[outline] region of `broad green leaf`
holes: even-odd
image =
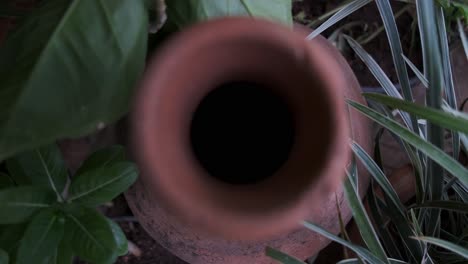
[[[427,201],[422,204],[418,204],[411,207],[414,208],[432,208],[444,210],[462,212],[460,213],[468,214],[468,205],[467,203],[451,200],[443,200],[439,201]]]
[[[44,262],[54,255],[57,248],[63,236],[64,230],[64,223],[65,221],[62,215],[59,215],[55,210],[43,210],[33,217],[26,230],[19,247],[17,257],[17,264],[41,263]]]
[[[19,245],[21,238],[22,238],[26,228],[26,225],[27,224],[24,223],[20,224],[8,225],[4,230],[0,231],[0,248],[4,249],[7,253],[14,254],[16,251],[16,249]]]
[[[341,238],[316,225],[312,223],[306,222],[304,222],[303,225],[310,230],[319,234],[325,237],[346,247],[353,251],[362,258],[370,263],[377,264],[381,264],[385,263],[374,255],[368,250],[360,246],[356,245]]]
[[[442,150],[436,147],[405,128],[396,122],[369,108],[356,102],[348,101],[349,104],[362,113],[381,125],[397,135],[404,140],[422,152],[442,166],[460,180],[463,184],[468,185],[468,170],[448,155]]]
[[[55,262],[49,264],[72,264],[73,262],[73,250],[71,244],[69,240],[71,234],[65,232],[63,237],[57,249],[56,257],[55,258]]]
[[[416,237],[413,239],[415,239],[438,246],[444,248],[461,256],[465,258],[466,259],[468,259],[468,248],[466,248],[450,242],[436,238],[430,237]]]
[[[0,160],[22,151],[50,143],[59,138],[81,136],[114,121],[128,111],[130,98],[134,87],[144,68],[146,52],[148,18],[144,0],[83,0],[77,1],[50,0],[40,1],[39,5],[7,40],[0,51],[0,106]]]
[[[14,185],[14,184],[11,180],[10,176],[4,173],[0,172],[0,190],[1,190],[8,187],[13,187]]]
[[[0,249],[0,264],[9,264],[9,256],[7,252],[6,252],[2,249]]]
[[[363,95],[367,98],[397,109],[400,109],[407,112],[425,119],[444,128],[468,134],[468,116],[462,114],[458,115],[452,114],[447,113],[441,110],[437,110],[433,108],[422,106],[415,103],[402,100],[379,94],[371,93],[364,93]]]
[[[6,161],[10,175],[15,179],[27,179],[32,185],[48,188],[55,192],[59,198],[63,191],[67,180],[67,170],[59,148],[54,144],[50,145],[33,150],[21,153]]]
[[[113,221],[109,219],[107,219],[111,227],[117,249],[117,255],[120,256],[126,255],[128,252],[128,242],[126,237],[124,233],[119,225]]]
[[[292,4],[291,0],[271,0],[267,1],[249,0],[172,0],[170,1],[166,1],[167,7],[168,19],[180,28],[202,21],[220,17],[233,16],[248,16],[259,17],[281,22],[292,27]]]
[[[266,255],[271,258],[283,264],[306,264],[306,263],[298,259],[271,247],[266,247]]]
[[[307,40],[311,40],[341,20],[358,10],[369,3],[373,1],[371,0],[354,0],[346,5],[321,25],[317,28],[310,34],[306,38]]]
[[[52,203],[56,201],[56,195],[51,191],[43,188],[37,187],[23,186],[25,187],[16,187],[5,189],[0,191],[0,209],[1,215],[0,220],[0,224],[11,224],[20,223],[24,221],[36,211],[36,210],[49,207]]]
[[[82,175],[73,182],[72,183],[69,190],[69,197],[68,201],[71,202],[89,206],[95,206],[110,201],[126,190],[136,181],[138,174],[137,166],[130,162],[118,162],[109,167],[98,168],[87,172]]]
[[[126,161],[125,147],[116,145],[110,147],[99,150],[90,155],[83,163],[78,170],[76,174],[74,179],[80,175],[88,171],[95,169],[104,167],[108,167],[118,162]]]
[[[93,209],[81,207],[67,215],[66,228],[66,233],[70,235],[69,242],[74,250],[72,251],[82,259],[90,262],[97,263],[107,262],[115,257],[117,249],[111,225],[105,217]]]
[[[384,263],[388,263],[386,254],[375,231],[362,203],[360,199],[359,193],[356,192],[356,188],[353,183],[349,173],[347,173],[348,175],[344,182],[344,190],[346,198],[353,214],[353,218],[357,225],[362,238],[370,251]]]

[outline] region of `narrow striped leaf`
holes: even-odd
[[[303,222],[303,224],[306,228],[323,236],[348,248],[357,254],[362,258],[367,261],[374,264],[382,264],[387,262],[384,262],[374,255],[368,250],[360,246],[356,245],[341,238],[331,233],[324,229],[319,226],[309,222]]]
[[[458,109],[457,105],[457,101],[455,92],[455,88],[451,64],[450,54],[445,21],[444,12],[442,7],[436,9],[436,19],[438,23],[438,27],[439,37],[441,49],[441,57],[443,69],[443,77],[444,83],[445,93],[447,100],[449,106],[454,109]],[[452,142],[453,158],[457,160],[459,155],[460,149],[460,139],[458,133],[452,132]]]
[[[306,38],[307,40],[311,40],[344,18],[348,16],[361,8],[371,2],[373,1],[371,0],[355,0],[344,6],[341,10],[337,12],[331,17],[316,29],[310,34]]]
[[[446,113],[446,112],[432,108],[418,105],[418,104],[380,94],[372,93],[364,93],[363,95],[367,98],[378,102],[386,105],[390,107],[402,110],[425,119],[433,123],[448,129],[468,134],[468,117],[461,113],[459,115]]]
[[[401,42],[396,23],[389,0],[380,0],[375,2],[376,3],[383,21],[385,29],[388,38],[394,64],[396,70],[397,76],[401,85],[403,95],[404,99],[412,102],[413,100],[411,86],[405,62],[401,56],[403,53]],[[412,123],[413,131],[417,131],[418,128],[416,119],[412,117]]]
[[[444,248],[461,256],[465,258],[466,259],[468,259],[468,249],[450,242],[441,239],[430,237],[414,237],[414,239],[418,240],[438,246]]]
[[[403,98],[394,85],[382,69],[372,57],[354,40],[348,36],[345,36],[345,38],[348,42],[351,47],[366,65],[371,72],[387,94],[393,97],[403,99]],[[407,113],[403,113],[399,111],[398,112],[402,118],[406,126],[413,130],[413,124],[410,117]]]
[[[371,119],[383,126],[400,137],[435,161],[442,166],[449,172],[451,173],[467,186],[468,184],[468,170],[465,168],[442,150],[436,147],[405,128],[396,122],[373,110],[356,102],[348,101],[348,103],[360,112],[367,116]]]
[[[344,186],[345,195],[352,212],[355,221],[359,229],[362,238],[371,252],[383,262],[388,263],[386,254],[384,249],[381,244],[379,239],[366,212],[350,176],[348,172],[348,177],[345,179]]]
[[[337,262],[336,264],[362,264],[362,261],[356,258],[352,258],[354,259],[348,259]],[[388,261],[391,264],[406,264],[408,263],[400,260],[389,258]]]
[[[306,264],[306,263],[294,257],[290,256],[287,254],[275,249],[271,247],[266,247],[266,255],[279,262],[279,263],[288,264]]]
[[[466,214],[468,214],[468,204],[464,202],[457,201],[451,200],[441,200],[439,201],[426,201],[425,203],[412,206],[412,208],[431,208],[445,210],[450,211],[454,211]]]
[[[460,19],[457,20],[457,25],[459,33],[463,46],[465,53],[465,54],[468,60],[468,39],[465,33],[463,25]]]
[[[409,60],[406,56],[402,54],[403,58],[413,72],[421,82],[426,88],[429,87],[428,81],[427,79],[421,71]]]
[[[377,182],[384,192],[394,204],[401,212],[402,215],[405,215],[405,207],[401,202],[396,192],[384,173],[373,160],[357,142],[352,141],[351,148],[355,154],[370,173],[374,180]]]

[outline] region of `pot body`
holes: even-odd
[[[339,233],[338,204],[345,223],[352,216],[345,202],[341,185],[345,168],[349,163],[348,137],[350,137],[371,153],[370,122],[345,104],[345,98],[365,104],[360,94],[360,87],[348,64],[335,48],[320,36],[309,42],[305,40],[306,33],[301,29],[291,30],[269,22],[245,18],[230,18],[211,21],[194,27],[170,40],[150,66],[136,98],[132,124],[134,152],[143,174],[126,195],[129,206],[142,225],[154,239],[177,256],[190,263],[273,263],[264,253],[267,245],[302,259],[312,256],[328,244],[328,240],[299,226],[300,220],[305,219],[320,225],[334,233]],[[211,178],[199,163],[191,148],[189,132],[194,113],[201,101],[221,84],[239,80],[261,83],[286,100],[293,114],[295,139],[287,160],[272,176],[259,182],[237,185]],[[368,178],[364,168],[358,165],[361,195],[367,190]],[[264,107],[260,100],[258,107]]]

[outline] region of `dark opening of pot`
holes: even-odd
[[[253,184],[265,179],[272,175],[287,161],[294,142],[294,122],[292,114],[285,100],[267,88],[250,82],[229,82],[218,87],[209,93],[200,103],[194,114],[191,125],[191,144],[196,157],[204,169],[212,176],[224,182],[232,184]]]

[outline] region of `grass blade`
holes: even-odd
[[[372,93],[364,93],[363,95],[367,98],[397,109],[400,109],[407,112],[425,119],[435,124],[437,124],[445,128],[464,133],[468,135],[468,116],[462,114],[458,115],[450,114],[443,111],[434,109],[429,107],[421,106],[414,103],[403,100],[398,99],[388,96],[380,94]]]
[[[319,234],[348,248],[360,256],[365,260],[371,263],[376,264],[381,264],[385,263],[378,258],[374,255],[368,250],[360,246],[351,243],[333,234],[322,228],[321,227],[309,222],[304,222],[303,225],[310,230],[315,232]]]
[[[388,77],[374,59],[353,39],[348,36],[344,36],[347,41],[351,47],[361,59],[367,66],[376,79],[380,84],[387,94],[393,97],[402,99],[402,97],[396,88]],[[399,112],[406,126],[413,130],[413,124],[409,115],[408,114]]]
[[[337,262],[336,264],[360,264],[363,262],[356,258],[352,258],[354,259],[348,259]],[[406,264],[408,263],[400,260],[389,258],[388,261],[391,264]]]
[[[405,55],[402,55],[405,61],[412,70],[417,77],[426,88],[429,87],[428,81],[426,77],[424,75]]]
[[[377,227],[377,231],[384,245],[390,256],[389,257],[402,259],[402,256],[396,245],[395,241],[389,232],[388,228],[384,225],[383,214],[377,204],[377,198],[374,192],[374,185],[372,180],[372,182],[368,192],[368,202],[371,215]]]
[[[371,0],[354,0],[345,6],[326,21],[305,38],[308,40],[311,40],[344,18],[371,2],[373,1]]]
[[[357,192],[351,177],[348,172],[348,177],[345,179],[344,186],[345,195],[350,207],[355,221],[358,227],[362,237],[367,246],[372,253],[385,263],[388,263],[386,254],[383,248],[368,216]]]
[[[403,96],[405,99],[412,102],[413,99],[410,81],[405,62],[401,56],[403,53],[401,42],[396,23],[389,0],[380,0],[376,2],[385,27],[394,63],[399,81],[401,85]],[[417,122],[415,118],[412,118],[413,131],[417,131]]]
[[[362,163],[370,173],[374,180],[377,182],[384,192],[401,212],[402,215],[404,215],[405,209],[393,187],[383,172],[378,166],[372,159],[359,144],[353,141],[351,144],[351,148],[356,156],[360,159]]]
[[[357,110],[383,126],[425,154],[433,160],[442,166],[460,180],[463,184],[468,185],[468,170],[465,168],[442,150],[431,144],[405,128],[396,122],[373,110],[356,102],[349,101],[347,102]]]
[[[270,247],[266,247],[266,255],[272,258],[280,263],[287,264],[306,264],[306,263],[298,259],[288,255],[287,254],[275,249]]]
[[[451,65],[449,46],[447,35],[446,28],[444,13],[443,8],[441,7],[436,9],[436,19],[438,23],[438,27],[439,37],[441,48],[441,57],[443,69],[443,76],[445,92],[447,100],[449,106],[454,109],[458,109],[453,76]],[[458,160],[460,149],[460,139],[458,133],[452,132],[452,143],[453,155],[454,159]]]
[[[465,54],[468,60],[468,39],[466,35],[464,30],[463,25],[460,19],[458,19],[457,22],[458,29],[459,33],[463,46],[465,53]]]
[[[451,200],[443,200],[439,201],[428,201],[422,204],[418,204],[411,207],[414,208],[431,208],[444,210],[451,211],[460,212],[466,214],[468,214],[468,204],[464,202],[457,201]]]
[[[426,101],[428,106],[437,109],[441,109],[442,105],[442,75],[440,46],[437,29],[437,18],[435,12],[435,4],[433,0],[417,0],[416,4],[418,7],[418,16],[420,20],[421,43],[422,43],[425,61],[424,64],[425,75],[429,82],[429,89],[426,95]],[[427,193],[429,200],[438,200],[442,199],[444,179],[443,180],[444,171],[440,165],[433,160],[428,160],[427,169],[427,182],[431,191]],[[439,149],[444,149],[443,129],[429,121],[427,124],[427,138],[429,142]],[[440,224],[440,211],[433,211],[429,214],[426,232],[428,234],[434,234],[439,230]]]
[[[466,259],[468,259],[468,249],[447,241],[436,238],[430,237],[414,237],[414,239],[418,240],[438,246],[446,249],[457,254],[458,254]]]

